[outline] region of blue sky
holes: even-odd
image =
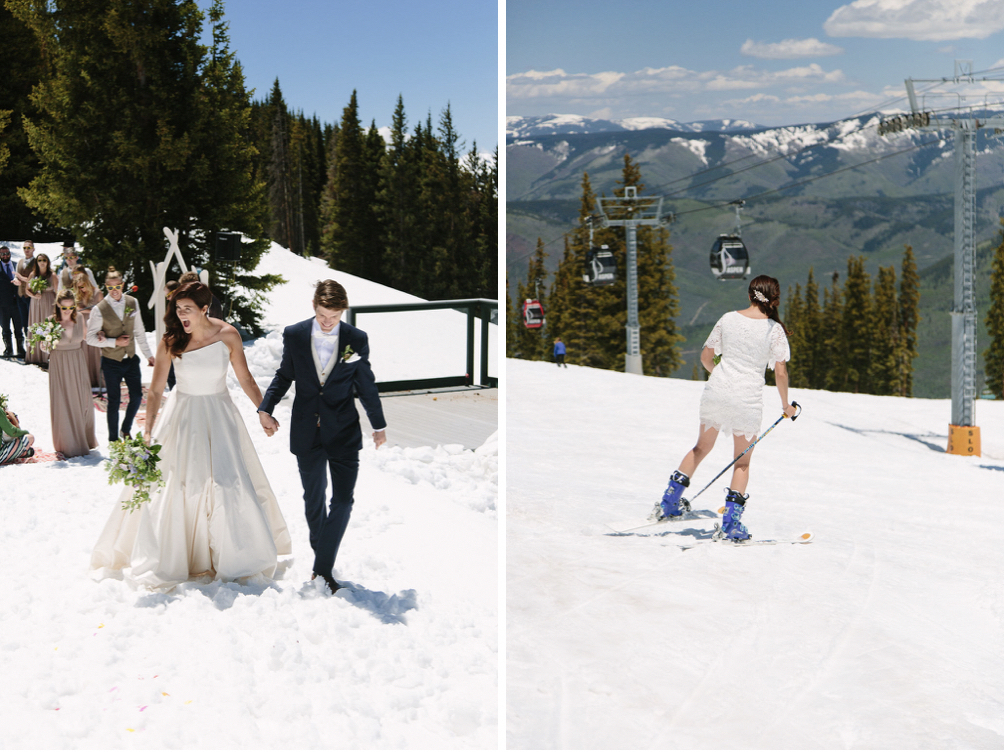
[[[494,0],[393,0],[377,3],[342,0],[228,0],[225,15],[229,23],[231,45],[242,64],[247,87],[256,89],[255,99],[267,97],[277,76],[287,105],[329,123],[337,123],[355,88],[364,127],[374,119],[378,127],[389,126],[399,93],[403,98],[409,132],[431,112],[434,124],[449,103],[454,125],[469,149],[475,140],[480,153],[492,152],[498,142],[498,6]],[[211,7],[211,0],[197,0],[203,11]]]
[[[506,115],[571,114],[605,118],[662,117],[685,121],[733,117],[768,125],[831,121],[867,111],[903,93],[903,80],[952,77],[955,59],[971,60],[975,71],[1004,66],[1004,0],[636,0],[620,3],[589,0],[508,0],[506,7]],[[968,88],[995,101],[1004,100],[1004,85],[993,81]]]

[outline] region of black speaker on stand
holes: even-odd
[[[231,232],[216,232],[214,252],[214,259],[219,262],[235,263],[241,261],[241,233]]]

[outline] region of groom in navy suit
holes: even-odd
[[[324,580],[332,593],[341,587],[333,577],[334,561],[350,517],[362,443],[362,433],[353,398],[358,395],[373,429],[376,448],[386,442],[385,421],[374,376],[370,366],[368,339],[364,332],[340,320],[343,313],[349,306],[345,289],[332,279],[318,283],[313,300],[315,317],[287,327],[284,331],[281,363],[259,407],[260,422],[267,435],[272,436],[280,426],[271,413],[294,382],[297,386],[291,414],[290,449],[296,457],[304,491],[305,511],[310,533],[310,542],[315,554],[313,573]],[[331,475],[332,493],[330,508],[326,505],[327,472]]]

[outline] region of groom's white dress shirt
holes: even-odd
[[[318,370],[319,381],[323,385],[337,361],[337,350],[339,339],[338,333],[340,325],[336,325],[330,334],[325,334],[322,330],[319,323],[315,317],[312,326],[311,340],[314,349],[315,361],[315,366]],[[386,431],[386,426],[379,428],[373,426],[374,431]]]
[[[330,373],[329,362],[336,351],[339,339],[338,335],[339,325],[335,325],[330,334],[325,334],[322,330],[319,323],[315,317],[312,327],[312,341],[320,363],[323,369],[324,374],[321,380],[323,384],[327,373]]]

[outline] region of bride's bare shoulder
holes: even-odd
[[[218,331],[218,339],[226,344],[229,349],[233,352],[238,349],[243,349],[243,344],[240,334],[236,328],[225,322],[219,321],[220,327]]]

